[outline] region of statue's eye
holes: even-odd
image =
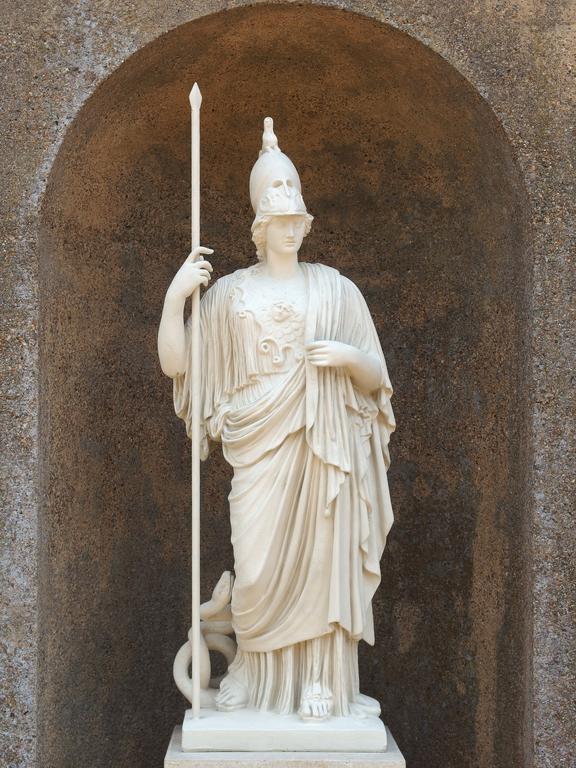
[[[277,188],[278,187],[282,186],[283,183],[282,180],[278,180],[274,181],[272,186]]]
[[[288,179],[286,182],[286,183],[288,187],[292,187],[293,185],[293,183],[291,179]]]

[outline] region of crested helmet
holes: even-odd
[[[255,216],[252,226],[252,233],[261,222],[274,215],[294,215],[305,216],[310,222],[312,218],[308,213],[301,192],[301,182],[297,171],[293,163],[279,148],[278,141],[273,129],[273,119],[267,116],[264,120],[264,129],[262,139],[262,148],[250,174],[250,197]]]

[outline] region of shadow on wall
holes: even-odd
[[[218,276],[254,261],[247,176],[259,150],[262,117],[272,114],[281,145],[300,169],[305,199],[316,218],[302,258],[324,261],[351,277],[365,294],[380,333],[396,392],[394,402],[399,427],[392,444],[391,486],[397,520],[383,559],[383,583],[375,602],[377,647],[361,649],[363,691],[381,699],[385,716],[412,768],[523,765],[528,541],[523,507],[525,434],[523,364],[525,265],[524,190],[507,140],[488,105],[447,62],[405,34],[357,15],[313,6],[261,5],[208,16],[176,29],[135,54],[98,88],[71,126],[53,168],[43,209],[41,260],[42,316],[41,350],[43,483],[40,747],[44,768],[89,764],[93,768],[149,768],[160,765],[172,726],[182,717],[184,705],[171,680],[171,663],[188,627],[189,585],[188,445],[172,410],[171,387],[156,363],[155,336],[165,289],[189,247],[189,88],[196,79],[203,89],[202,241],[215,249],[213,262]],[[202,546],[203,595],[208,595],[223,569],[232,565],[226,501],[230,473],[217,456],[204,473]]]

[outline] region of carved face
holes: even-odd
[[[257,210],[257,214],[261,215],[272,214],[282,215],[283,214],[306,214],[306,208],[300,191],[290,178],[278,178],[271,186],[266,189],[259,202]]]
[[[272,187],[283,191],[286,196],[289,197],[293,188],[297,188],[294,181],[290,175],[286,174],[286,175],[282,177],[277,179],[272,183]]]
[[[306,220],[304,216],[298,215],[276,215],[271,218],[266,227],[266,251],[271,251],[277,254],[288,255],[297,254],[299,250],[305,235]]]

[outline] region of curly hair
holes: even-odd
[[[252,226],[252,240],[256,247],[256,254],[259,261],[265,261],[266,257],[266,230],[269,222],[275,214],[263,215],[256,223],[256,220]],[[305,220],[305,226],[304,237],[309,234],[314,216],[307,213],[306,214],[302,214]]]

